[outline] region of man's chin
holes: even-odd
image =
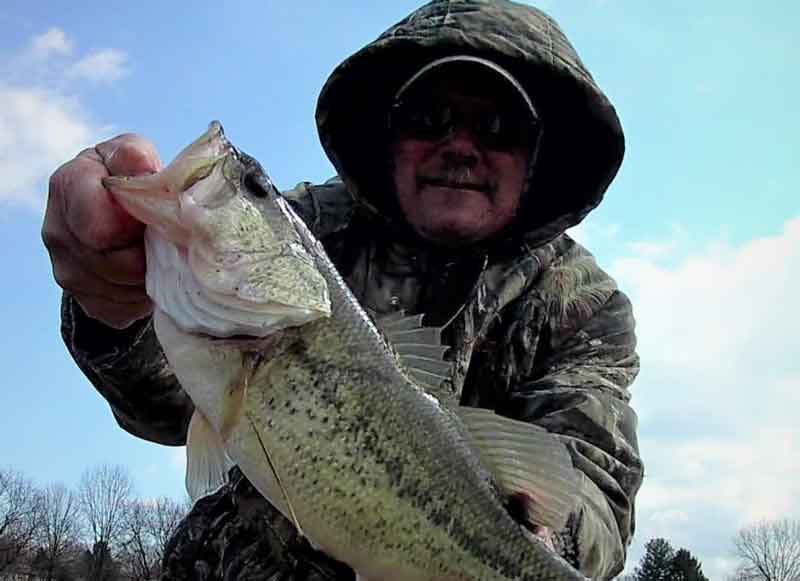
[[[415,228],[419,236],[426,240],[439,246],[450,248],[459,248],[468,246],[481,240],[481,236],[477,229],[467,227],[462,224],[438,224],[429,226],[422,228]]]

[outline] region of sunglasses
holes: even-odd
[[[491,110],[471,112],[459,111],[450,104],[433,102],[418,103],[401,101],[393,104],[389,118],[390,129],[401,135],[414,139],[425,141],[440,141],[453,135],[459,129],[466,128],[486,147],[493,150],[507,152],[535,143],[541,130],[538,121],[530,119],[530,114],[526,112],[508,112]]]

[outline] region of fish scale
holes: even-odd
[[[259,166],[228,143],[217,123],[159,174],[137,178],[107,178],[106,185],[128,211],[148,225],[148,286],[155,301],[154,326],[170,365],[197,408],[189,426],[187,485],[195,497],[220,485],[230,462],[237,464],[254,486],[316,546],[369,580],[575,581],[585,578],[514,520],[503,506],[508,494],[528,494],[562,509],[549,515],[531,510],[530,521],[565,519],[574,493],[571,461],[562,444],[540,428],[502,418],[486,410],[461,410],[437,384],[445,372],[438,330],[421,328],[422,317],[392,316],[382,332],[362,309],[315,238],[277,192]],[[194,269],[185,256],[203,256]],[[246,215],[246,229],[235,221]]]
[[[559,564],[571,577],[546,574],[536,559],[554,561],[552,553],[541,543],[528,537],[506,511],[489,477],[465,439],[457,418],[437,401],[424,395],[399,368],[389,351],[382,347],[375,331],[354,308],[354,299],[331,271],[327,278],[334,308],[330,319],[314,322],[286,334],[273,347],[272,360],[253,379],[258,388],[248,391],[248,408],[256,410],[255,417],[271,420],[243,426],[242,441],[252,440],[247,431],[257,428],[275,465],[292,467],[278,472],[294,508],[299,527],[318,546],[336,558],[350,564],[365,576],[384,579],[395,573],[399,578],[506,579],[580,579],[566,563]],[[379,553],[390,565],[383,570],[362,557]],[[244,472],[259,487],[258,475],[269,474],[263,467]],[[279,492],[274,504],[281,504]]]

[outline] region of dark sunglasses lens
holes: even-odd
[[[477,115],[469,115],[458,119],[451,106],[428,103],[420,106],[414,106],[410,104],[398,104],[392,109],[392,128],[407,136],[415,139],[433,141],[442,139],[453,132],[456,127],[466,126],[484,146],[497,151],[509,151],[534,141],[538,130],[537,126],[519,122],[514,116],[498,112],[487,112]]]
[[[508,151],[522,147],[530,143],[535,142],[539,129],[537,124],[523,122],[521,117],[514,116],[497,112],[487,114],[475,122],[475,131],[478,137],[485,146],[498,151]]]
[[[451,129],[452,117],[452,111],[447,107],[439,107],[435,106],[419,107],[412,105],[399,104],[393,109],[392,120],[393,128],[401,133],[414,138],[424,140],[438,140],[447,135]]]

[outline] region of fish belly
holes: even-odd
[[[327,337],[323,353],[314,349],[314,340],[265,362],[248,387],[243,417],[226,443],[229,453],[260,492],[302,531],[315,546],[350,566],[366,579],[474,579],[497,580],[511,578],[497,571],[520,568],[514,557],[497,556],[530,546],[519,527],[508,516],[450,414],[412,386],[404,384],[402,376],[352,357],[330,356],[336,338]]]

